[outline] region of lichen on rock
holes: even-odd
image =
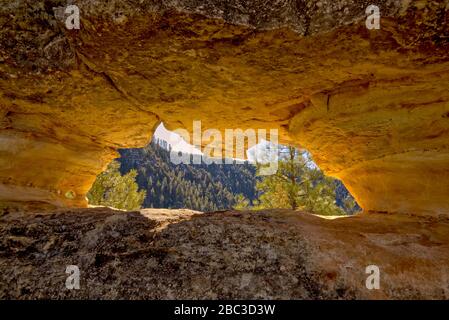
[[[43,213],[39,211],[11,213],[0,218],[0,299],[7,299],[436,299],[448,299],[449,224],[447,218],[441,219],[400,215],[373,214],[328,220],[303,212],[283,210],[252,212],[221,212],[205,214],[186,210],[146,209],[139,212],[122,212],[104,208],[89,209],[64,209],[51,213]],[[374,264],[380,268],[380,287],[377,291],[366,288],[366,267]],[[70,265],[78,266],[80,273],[80,290],[66,289],[66,268]]]

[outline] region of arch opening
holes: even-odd
[[[180,135],[166,129],[162,122],[156,130],[150,143],[143,148],[125,149],[119,150],[120,158],[115,159],[96,179],[87,195],[90,205],[103,205],[126,210],[136,210],[142,208],[188,209],[206,212],[222,210],[244,210],[289,209],[306,211],[321,215],[352,215],[360,211],[360,207],[341,181],[326,176],[316,165],[307,151],[268,142],[264,140],[246,151],[247,160],[209,158],[193,145],[186,142]],[[261,173],[264,162],[275,147],[276,151],[276,170],[268,175]],[[184,163],[178,163],[172,159],[182,154],[189,158],[202,157],[200,162],[189,161]]]

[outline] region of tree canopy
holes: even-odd
[[[106,170],[98,176],[87,196],[90,204],[107,206],[119,209],[130,210],[136,210],[140,209],[146,196],[146,191],[144,190],[139,191],[139,188],[135,180],[137,176],[137,170],[131,170],[122,176],[119,170],[121,164],[116,161],[112,161]]]
[[[336,202],[337,197],[336,192],[339,182],[338,180],[325,176],[321,170],[314,164],[307,152],[301,152],[293,147],[286,147],[280,146],[279,154],[278,169],[276,173],[272,175],[263,177],[255,186],[259,193],[258,203],[253,207],[256,209],[279,208],[288,208],[294,210],[299,209],[324,215],[343,215],[354,209],[355,202],[349,194],[343,201],[344,205],[343,207],[338,206]]]

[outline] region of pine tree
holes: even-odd
[[[245,210],[249,209],[250,205],[250,201],[242,194],[238,194],[235,199],[235,203],[233,207],[234,210]]]
[[[317,168],[313,167],[310,159],[305,153],[299,152],[294,147],[287,147],[287,149],[281,150],[281,158],[278,164],[278,171],[273,175],[265,177],[255,186],[260,193],[257,209],[276,208],[288,208],[294,210],[299,209],[325,215],[341,215],[346,213],[335,203],[336,196],[335,191],[336,187],[335,180],[326,176]]]
[[[122,176],[119,170],[120,165],[117,161],[113,161],[108,167],[106,171],[100,174],[97,178],[87,196],[90,204],[108,206],[119,209],[130,210],[136,210],[140,209],[146,196],[146,190],[138,191],[139,188],[135,180],[137,175],[137,171],[133,170]]]
[[[154,142],[141,149],[126,149],[120,150],[121,158],[117,160],[120,164],[119,174],[125,175],[131,172],[137,172],[136,182],[141,190],[148,190],[142,206],[146,208],[185,208],[203,211],[210,211],[245,207],[247,201],[249,207],[280,208],[288,208],[295,207],[299,209],[310,208],[319,211],[317,203],[321,200],[306,201],[326,193],[330,188],[319,188],[318,183],[327,183],[324,178],[317,179],[322,176],[319,170],[315,171],[316,176],[313,184],[300,184],[302,180],[309,172],[295,172],[291,181],[298,181],[298,187],[293,184],[289,186],[275,178],[269,179],[257,176],[255,164],[247,162],[242,164],[224,165],[211,164],[189,165],[182,164],[178,165],[171,164],[169,151],[159,146]],[[357,211],[357,205],[350,210],[352,197],[341,182],[336,181],[337,189],[334,197],[325,198],[324,204],[328,203],[332,204],[336,200],[336,204],[351,213]],[[92,198],[100,199],[104,193],[110,194],[111,185],[107,188],[96,183],[90,193]],[[287,147],[282,148],[285,157],[280,165],[281,172],[289,172],[289,167],[298,169],[302,167],[296,163],[289,164]],[[297,162],[301,160],[298,152],[293,159]],[[304,189],[309,196],[300,196]],[[97,180],[105,180],[102,173]],[[258,196],[261,201],[259,206]]]

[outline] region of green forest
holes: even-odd
[[[111,163],[106,171],[99,175],[88,194],[89,204],[111,206],[119,209],[134,210],[141,208],[185,208],[207,212],[230,209],[240,209],[253,210],[277,208],[287,208],[295,210],[303,210],[323,214],[333,215],[352,214],[360,210],[352,197],[340,181],[324,176],[305,153],[292,148],[280,146],[279,170],[273,176],[259,176],[258,172],[262,164],[256,164],[249,161],[230,164],[174,164],[170,162],[170,149],[156,139],[146,147],[138,149],[120,149],[121,157]]]

